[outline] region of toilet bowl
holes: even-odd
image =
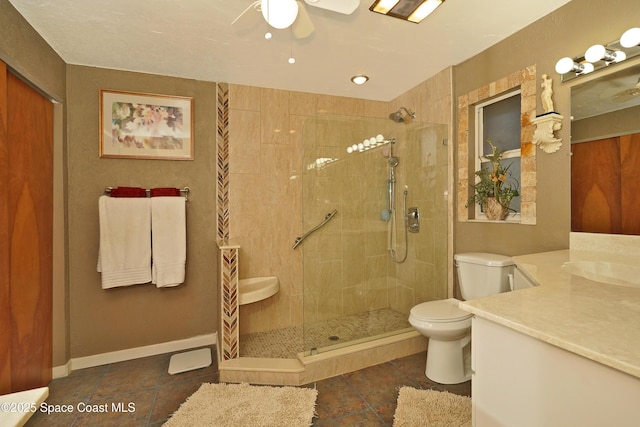
[[[410,310],[409,323],[418,331],[429,339],[425,372],[426,376],[433,381],[444,384],[455,384],[465,382],[471,378],[470,359],[471,321],[473,315],[458,308],[459,300],[452,298],[426,302],[417,305]],[[465,300],[480,298],[509,291],[509,275],[513,272],[514,264],[509,256],[487,253],[462,253],[454,256],[459,280],[460,293]]]
[[[471,320],[473,315],[458,308],[459,300],[453,298],[422,303],[410,309],[409,323],[418,331],[429,338],[425,374],[431,380],[444,384],[455,384],[467,381],[471,376],[468,359],[469,351],[464,351],[470,342]]]

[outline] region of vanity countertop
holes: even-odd
[[[513,257],[518,269],[541,286],[524,289],[460,303],[462,309],[540,340],[640,378],[640,287],[614,285],[597,282],[567,272],[561,265],[569,261],[590,261],[623,263],[638,267],[637,258],[578,250],[561,250]]]

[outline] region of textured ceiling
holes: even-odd
[[[263,36],[269,28],[259,12],[251,10],[232,26],[232,22],[253,0],[8,0],[67,63],[205,80],[386,101],[391,100],[447,67],[468,59],[556,9],[571,0],[448,0],[432,15],[419,25],[368,11],[372,0],[364,0],[352,15],[344,15],[314,7],[306,6],[316,31],[307,39],[294,39],[289,29],[273,31],[273,39],[267,42]],[[357,74],[367,74],[371,80],[363,86],[352,85],[350,77]],[[287,60],[292,53],[296,60],[295,64],[289,64]]]

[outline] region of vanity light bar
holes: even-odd
[[[574,58],[566,57],[560,59],[556,64],[555,69],[557,73],[561,75],[561,81],[563,82],[571,80],[577,77],[612,65],[640,55],[640,28],[631,28],[624,33],[619,40],[605,45],[596,44],[587,49],[584,56]]]

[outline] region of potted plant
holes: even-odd
[[[515,211],[510,208],[510,203],[513,198],[519,196],[517,180],[511,176],[509,169],[511,164],[504,167],[501,163],[503,153],[492,143],[491,139],[486,139],[491,147],[493,153],[483,156],[492,163],[492,168],[490,171],[487,167],[483,167],[474,173],[480,180],[473,187],[475,192],[469,199],[467,205],[472,202],[480,205],[487,218],[491,220],[505,220],[510,210]]]

